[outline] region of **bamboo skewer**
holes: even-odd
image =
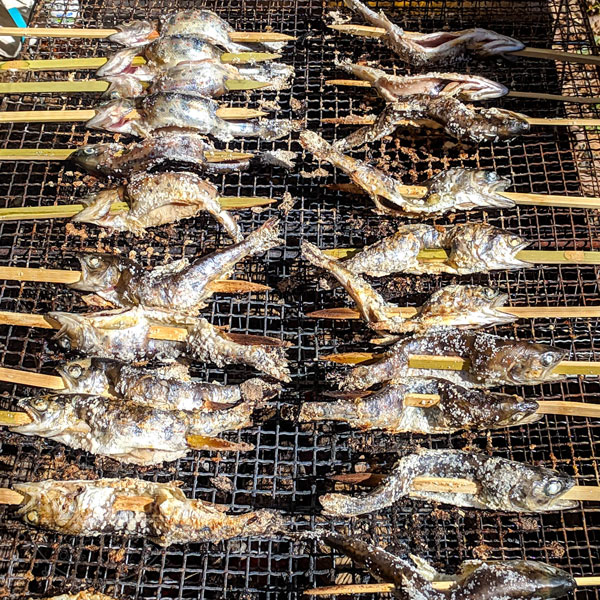
[[[600,97],[585,97],[558,95],[545,93],[529,92],[510,91],[505,95],[508,97],[513,97],[531,99],[547,100],[585,104],[596,104],[600,103]],[[350,79],[333,79],[325,81],[325,85],[347,87],[358,87],[371,88],[372,86],[370,82],[362,80]]]
[[[96,115],[96,109],[86,109],[62,110],[24,111],[0,111],[0,123],[34,123],[73,122],[88,121]],[[263,117],[269,114],[263,110],[231,107],[222,107],[216,110],[217,116],[225,120],[237,120]],[[127,116],[127,120],[134,120],[140,117],[139,113],[133,109]]]
[[[600,65],[600,56],[567,52],[550,49],[527,47],[521,51],[506,52],[507,55],[514,56],[522,56],[528,58],[532,58],[579,63],[584,64]],[[386,34],[385,29],[376,27],[357,24],[347,23],[330,25],[329,28],[345,33],[362,37],[379,38]],[[405,31],[406,36],[412,36],[419,35],[418,33]]]
[[[26,220],[29,219],[46,219],[69,218],[74,216],[84,209],[83,204],[71,204],[67,205],[32,207],[22,207],[0,208],[0,221]],[[277,201],[275,199],[264,197],[224,197],[219,197],[219,202],[224,209],[231,210],[241,209],[268,205]],[[124,202],[117,202],[112,204],[110,212],[115,213],[121,212],[129,210],[129,206]]]
[[[10,36],[30,38],[44,37],[73,39],[77,38],[84,39],[105,39],[121,31],[117,29],[87,28],[64,28],[54,27],[50,28],[36,27],[0,27],[0,36]],[[229,32],[229,38],[234,42],[260,43],[263,42],[285,42],[297,40],[296,38],[287,34],[272,32],[246,32],[242,31],[238,32]],[[155,38],[159,37],[158,31],[156,33]]]

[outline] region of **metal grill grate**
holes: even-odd
[[[328,178],[301,176],[300,171],[313,173],[317,167],[307,155],[293,174],[271,169],[213,179],[225,194],[281,196],[287,190],[298,202],[283,220],[286,248],[240,266],[241,275],[274,287],[270,294],[217,298],[205,314],[235,331],[282,337],[293,344],[288,352],[295,379],[277,404],[278,415],[233,437],[256,444],[252,453],[213,458],[197,453],[159,470],[124,467],[39,440],[1,433],[0,486],[33,479],[136,475],[163,481],[180,479],[188,496],[229,504],[234,511],[271,506],[285,510],[298,531],[343,523],[319,517],[318,496],[333,487],[327,475],[362,467],[384,470],[394,459],[393,449],[405,453],[418,445],[493,450],[496,455],[557,467],[577,476],[579,484],[600,484],[597,459],[600,453],[598,428],[584,419],[549,416],[534,425],[480,435],[390,436],[355,433],[340,425],[300,426],[284,417],[303,400],[318,398],[332,367],[316,360],[320,354],[370,347],[360,322],[314,322],[301,315],[313,310],[344,304],[344,294],[316,291],[314,274],[299,259],[299,239],[306,238],[322,247],[361,246],[391,232],[398,223],[373,217],[363,199],[322,188],[324,184],[348,181],[333,170]],[[11,598],[36,597],[91,586],[122,598],[299,598],[305,588],[332,583],[341,572],[353,573],[348,581],[366,581],[366,575],[346,564],[334,568],[332,555],[313,542],[236,540],[214,546],[198,544],[161,549],[146,541],[107,537],[78,539],[28,530],[5,511],[0,533],[0,593]],[[406,501],[382,513],[353,522],[350,529],[402,553],[417,553],[450,570],[469,557],[540,559],[584,576],[600,572],[600,523],[595,505],[564,513],[527,517],[434,507]],[[306,118],[308,128],[319,129],[321,119],[376,108],[367,91],[325,87],[324,80],[342,75],[332,65],[336,51],[357,58],[366,55],[392,70],[391,52],[372,41],[336,35],[323,26],[329,7],[319,0],[239,1],[200,2],[215,10],[240,30],[274,28],[300,37],[282,59],[293,64],[297,73],[292,90],[231,96],[232,105],[255,106],[259,99],[278,102],[277,118]],[[450,145],[426,132],[401,132],[384,148],[392,167],[410,181],[424,178],[447,165],[489,167],[513,178],[516,191],[600,196],[593,150],[600,148],[598,129],[576,130],[540,127],[517,141],[474,149]],[[124,235],[108,238],[96,228],[68,228],[63,221],[0,223],[0,265],[76,269],[76,252],[94,248],[134,255],[146,265],[206,252],[225,241],[210,219],[199,218],[182,226],[164,228],[140,239]],[[477,24],[526,41],[530,45],[588,52],[597,50],[579,0],[523,1],[519,0],[425,1],[409,0],[395,10],[396,22],[410,30],[460,29]],[[595,267],[545,266],[539,269],[464,278],[465,282],[491,283],[509,292],[514,305],[581,305],[598,303],[598,275]],[[530,238],[535,249],[598,249],[600,226],[596,213],[579,210],[524,207],[482,215],[485,220]],[[46,205],[70,202],[86,193],[87,184],[102,185],[65,162],[4,162],[0,164],[0,203],[5,206]],[[485,62],[467,68],[501,82],[516,90],[600,96],[600,84],[594,70],[578,65],[519,58],[514,62]],[[597,320],[552,319],[517,323],[498,332],[553,343],[569,350],[580,360],[600,360]],[[51,333],[4,326],[0,330],[0,359],[2,365],[51,373],[60,356],[49,342]],[[0,138],[5,148],[71,147],[112,138],[74,124],[1,125]],[[82,0],[77,25],[109,27],[132,18],[155,18],[168,11],[197,7],[198,2],[168,1]],[[57,286],[0,281],[2,310],[42,313],[52,309],[83,311],[79,296]],[[113,49],[101,40],[42,40],[27,42],[21,58],[100,56]],[[63,97],[48,95],[3,97],[1,110],[92,107],[96,99],[92,94]],[[520,391],[548,400],[591,400],[600,392],[597,379],[587,378]],[[496,104],[537,116],[599,116],[593,107],[569,107],[556,103],[506,98]],[[419,304],[443,281],[431,276],[384,282],[388,295],[404,293],[407,304]],[[243,369],[199,367],[196,374],[213,381],[238,382],[247,375]],[[231,143],[231,149],[253,151],[265,148],[300,150],[294,139],[266,144],[254,141]],[[37,2],[32,25],[45,26],[64,0]],[[246,232],[277,212],[271,208],[261,212],[243,211],[240,219]],[[1,383],[0,407],[9,408],[25,390]],[[67,78],[65,72],[26,74],[28,80]],[[576,598],[599,598],[595,588],[580,588]],[[368,158],[381,163],[382,147],[375,145]],[[328,138],[345,133],[327,125],[323,134]],[[480,221],[482,214],[474,212],[454,219]],[[92,72],[79,72],[75,78],[93,78]],[[214,485],[230,481],[230,490]]]

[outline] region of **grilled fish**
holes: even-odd
[[[410,600],[555,600],[574,590],[576,585],[575,579],[565,571],[545,563],[526,560],[494,561],[469,560],[462,563],[455,578],[438,572],[425,560],[411,555],[411,561],[404,560],[379,547],[366,543],[355,537],[351,538],[340,534],[326,532],[322,538],[327,545],[340,551],[351,559],[358,566],[366,569],[374,576],[381,581],[394,584],[397,588],[395,595]],[[432,586],[432,581],[452,581],[452,585],[449,589],[437,590]]]
[[[312,244],[304,241],[302,245],[303,256],[313,264],[326,270],[338,280],[354,301],[361,316],[371,328],[387,331],[391,333],[422,332],[432,328],[449,327],[472,328],[505,324],[515,321],[516,317],[500,310],[507,300],[508,295],[489,287],[469,285],[458,285],[448,286],[434,293],[424,305],[417,309],[417,314],[408,319],[402,316],[397,305],[387,302],[361,275],[355,274],[344,266],[343,262],[329,257]]]
[[[372,125],[368,125],[359,129],[336,143],[336,148],[342,151],[347,151],[367,143],[375,141],[392,134],[400,124],[406,121],[425,120],[441,126],[448,135],[461,141],[480,143],[509,141],[529,131],[530,125],[526,116],[515,112],[497,108],[483,109],[476,109],[466,105],[456,98],[449,96],[433,96],[425,94],[417,94],[387,105]]]
[[[223,158],[220,162],[209,161],[205,153],[215,151],[214,147],[198,134],[186,131],[167,131],[158,131],[151,137],[125,145],[120,143],[102,143],[83,146],[68,156],[80,167],[90,172],[114,177],[129,178],[134,172],[147,171],[156,167],[172,164],[189,165],[196,171],[211,174],[227,173],[248,170],[253,164],[276,166],[292,169],[294,165],[295,153],[284,151],[264,151],[252,158]]]
[[[79,281],[68,286],[73,289],[93,293],[114,306],[127,307],[142,305],[148,307],[190,314],[196,314],[214,292],[211,286],[214,282],[227,276],[235,264],[246,257],[263,253],[284,242],[279,237],[279,220],[272,218],[241,241],[203,257],[198,258],[191,263],[185,258],[146,272],[138,263],[113,255],[86,254],[79,257],[82,275]]]
[[[152,360],[171,362],[182,357],[213,363],[220,367],[229,364],[247,364],[283,381],[290,381],[284,349],[280,347],[242,344],[204,319],[187,317],[168,312],[135,307],[87,314],[75,314],[60,312],[52,312],[47,315],[62,327],[55,337],[61,347],[67,350],[76,350],[90,357],[112,359],[124,362],[136,362]],[[181,328],[187,331],[186,341],[180,342],[152,339],[151,334],[152,327],[161,325]]]
[[[300,142],[303,147],[313,153],[318,160],[326,161],[346,173],[355,184],[365,190],[375,204],[375,213],[396,216],[400,214],[415,215],[438,215],[457,210],[470,210],[476,208],[502,208],[514,206],[514,202],[500,194],[511,183],[508,179],[499,177],[495,172],[475,169],[453,168],[442,172],[423,184],[427,191],[424,197],[420,198],[409,197],[407,188],[398,180],[364,162],[345,155],[314,132],[306,130],[300,134]]]
[[[456,450],[434,450],[422,449],[399,460],[393,470],[375,490],[363,497],[355,497],[335,493],[322,496],[320,501],[326,513],[348,517],[373,512],[390,506],[401,498],[409,495],[418,499],[471,508],[517,512],[545,512],[575,508],[579,502],[561,498],[576,484],[573,478],[553,470],[496,457]],[[478,489],[474,495],[457,492],[430,492],[411,489],[412,481],[418,477],[429,477],[465,479],[476,484]]]
[[[180,362],[174,364],[152,369],[99,359],[81,359],[56,367],[63,381],[65,393],[118,397],[140,404],[168,410],[195,411],[219,411],[232,408],[241,402],[258,406],[277,395],[281,389],[279,385],[271,383],[259,378],[253,378],[236,385],[226,385],[204,382],[191,378],[188,367]]]
[[[277,512],[263,509],[242,514],[226,515],[223,506],[199,500],[187,499],[176,483],[157,483],[136,479],[115,479],[56,481],[49,480],[32,483],[14,484],[14,489],[25,496],[25,501],[17,512],[27,524],[69,535],[95,536],[105,534],[113,534],[136,537],[145,537],[164,547],[179,543],[218,542],[240,536],[272,536],[284,530],[283,518]],[[128,498],[147,497],[153,501],[141,511],[128,510],[123,507]]]
[[[153,94],[140,99],[139,108],[133,100],[125,99],[114,100],[96,107],[94,116],[85,124],[88,128],[129,134],[144,137],[152,136],[156,130],[167,128],[189,129],[198,133],[212,136],[222,141],[228,141],[240,137],[254,137],[269,141],[279,139],[298,128],[298,124],[292,121],[260,119],[252,121],[227,121],[220,118],[217,114],[219,107],[218,103],[210,98],[191,94],[170,92]]]
[[[378,383],[401,380],[406,377],[437,377],[450,380],[468,387],[492,387],[498,385],[530,385],[561,380],[565,377],[553,370],[566,357],[567,352],[552,346],[526,341],[502,338],[491,334],[454,329],[444,329],[422,336],[417,336],[397,342],[378,362],[367,366],[359,366],[353,369],[341,380],[340,387],[347,389],[367,389]],[[468,363],[463,371],[451,371],[431,369],[415,369],[409,367],[410,355],[450,356],[467,359]]]
[[[231,408],[218,411],[185,411],[155,407],[151,398],[146,398],[144,403],[126,401],[122,398],[112,399],[102,396],[71,394],[46,395],[21,399],[17,405],[32,419],[30,423],[9,428],[12,432],[43,437],[97,455],[106,456],[122,462],[140,465],[155,465],[176,460],[185,456],[191,448],[220,451],[227,450],[244,451],[251,450],[253,446],[246,444],[230,444],[224,448],[216,438],[221,433],[245,428],[253,424],[252,415],[257,406],[252,402],[241,403]],[[191,445],[187,437],[192,435],[202,437],[203,443],[200,447]]]
[[[485,430],[532,423],[543,417],[536,412],[539,407],[538,402],[517,396],[482,390],[470,389],[441,379],[407,378],[403,383],[390,384],[369,396],[354,398],[342,398],[328,402],[306,402],[302,405],[299,418],[300,422],[323,421],[339,421],[359,430],[381,430],[392,434],[409,432],[419,434],[452,433],[462,430]],[[439,401],[431,405],[414,406],[409,400],[411,394],[434,394],[439,396]]]
[[[508,93],[508,89],[501,84],[482,77],[469,74],[451,73],[431,73],[399,76],[390,74],[380,69],[364,65],[342,62],[338,66],[362,80],[369,82],[381,97],[388,102],[393,102],[417,94],[426,94],[434,97],[441,96],[453,96],[465,101],[475,101],[501,97]]]
[[[221,208],[217,189],[210,183],[191,172],[163,172],[151,174],[141,172],[132,174],[127,185],[103,190],[83,199],[84,209],[73,217],[73,221],[90,223],[116,231],[128,231],[140,236],[148,228],[176,222],[193,217],[203,211],[210,213],[222,226],[234,241],[239,242],[243,239],[240,227],[228,211]],[[129,210],[113,213],[110,207],[116,202],[126,201],[129,205]]]
[[[517,258],[519,253],[531,243],[517,235],[483,223],[468,223],[442,228],[424,224],[403,226],[393,235],[371,245],[344,260],[342,264],[353,273],[380,277],[400,272],[418,274],[435,274],[446,273],[456,275],[463,275],[482,272],[487,272],[498,269],[509,270],[532,267],[532,264]],[[447,258],[433,262],[421,260],[419,254],[422,250],[442,249],[446,251]]]
[[[371,25],[385,29],[385,35],[381,38],[395,53],[401,60],[415,67],[435,65],[447,65],[472,55],[480,57],[490,57],[521,50],[526,47],[522,42],[489,30],[476,28],[453,32],[442,31],[430,34],[414,33],[408,33],[390,21],[383,11],[376,13],[358,0],[344,0],[345,5],[364,19]]]

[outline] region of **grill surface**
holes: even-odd
[[[295,379],[277,403],[277,413],[264,423],[231,437],[256,444],[255,452],[215,457],[197,453],[163,468],[130,468],[33,438],[1,433],[0,484],[39,479],[132,475],[162,481],[180,479],[187,495],[230,505],[232,512],[260,506],[284,509],[297,532],[344,523],[319,517],[318,496],[333,487],[328,474],[364,469],[386,470],[399,452],[406,453],[417,446],[479,449],[510,458],[555,467],[576,476],[579,484],[598,485],[599,428],[585,419],[547,416],[537,424],[479,435],[389,436],[356,433],[341,425],[299,425],[293,420],[294,408],[330,387],[325,378],[335,369],[316,359],[323,353],[370,348],[361,322],[312,322],[302,314],[348,302],[344,294],[317,291],[315,274],[299,258],[299,242],[303,237],[323,247],[361,246],[391,232],[398,223],[372,216],[365,200],[322,188],[327,183],[348,181],[340,172],[317,178],[301,176],[318,168],[308,154],[293,173],[267,169],[212,179],[226,195],[293,195],[297,204],[283,219],[286,248],[273,250],[267,258],[242,264],[239,275],[274,287],[274,292],[243,297],[217,296],[205,315],[234,331],[276,336],[292,343],[288,353]],[[333,582],[368,581],[368,576],[346,564],[335,567],[332,553],[312,541],[237,540],[213,546],[198,544],[161,549],[146,541],[107,536],[79,539],[35,531],[14,520],[6,508],[0,532],[0,593],[11,598],[37,597],[91,586],[122,598],[299,598],[304,589]],[[465,558],[529,558],[547,561],[578,575],[599,574],[600,526],[596,504],[564,513],[528,516],[460,510],[405,501],[385,512],[354,521],[349,528],[402,554],[416,553],[451,571]],[[109,27],[132,18],[155,18],[169,11],[207,5],[242,30],[274,29],[299,36],[281,59],[294,65],[297,76],[290,91],[232,95],[231,104],[254,107],[259,99],[278,102],[277,118],[306,118],[308,128],[320,129],[320,120],[383,106],[366,91],[325,87],[324,80],[343,75],[333,67],[334,55],[377,58],[385,68],[393,68],[392,54],[375,42],[334,34],[323,26],[328,9],[318,0],[235,2],[81,0],[77,26]],[[425,131],[400,133],[385,148],[391,167],[408,181],[419,181],[446,166],[478,166],[496,169],[515,180],[515,191],[600,196],[591,151],[600,147],[597,129],[579,131],[545,126],[514,142],[475,149],[457,146]],[[132,254],[149,266],[211,250],[226,240],[210,219],[200,217],[181,226],[160,228],[139,239],[126,235],[109,237],[96,228],[73,228],[60,221],[0,222],[0,265],[77,269],[76,252],[86,249]],[[395,10],[396,22],[410,30],[460,29],[477,24],[523,40],[532,46],[545,47],[554,42],[563,50],[596,51],[586,18],[578,0],[431,2],[410,0]],[[530,238],[534,249],[598,249],[600,226],[596,213],[582,210],[523,207],[500,212],[459,214],[453,222],[485,220]],[[538,269],[463,278],[464,282],[490,283],[509,292],[513,305],[591,305],[599,303],[596,267],[545,266]],[[6,207],[69,203],[87,193],[88,184],[102,185],[65,162],[2,162],[0,182],[0,203]],[[512,62],[487,62],[464,67],[521,91],[600,95],[595,70],[572,64],[519,58]],[[597,319],[522,321],[497,332],[556,344],[580,360],[600,360]],[[0,356],[3,366],[53,373],[53,366],[62,359],[46,331],[1,327]],[[2,148],[73,147],[87,142],[108,141],[112,136],[87,132],[81,124],[1,125]],[[0,281],[2,310],[42,313],[52,310],[85,310],[79,296],[59,286]],[[100,56],[114,49],[102,40],[43,40],[27,41],[22,58]],[[600,393],[596,378],[576,379],[519,391],[544,400],[592,400]],[[48,95],[3,97],[1,110],[92,107],[97,97],[91,94],[66,97]],[[537,116],[597,116],[595,109],[550,102],[505,98],[495,104]],[[435,277],[399,278],[386,284],[387,295],[417,306],[443,282]],[[196,374],[209,380],[237,383],[249,375],[242,368],[219,370],[198,365]],[[250,141],[230,144],[231,149],[253,151],[272,147],[300,151],[298,142],[293,139],[267,144]],[[38,1],[31,25],[46,26],[63,3]],[[240,211],[244,231],[249,231],[278,211]],[[1,383],[0,408],[11,407],[28,390]],[[66,78],[65,72],[12,75],[29,80]],[[596,588],[579,588],[577,598],[598,598]],[[323,134],[329,139],[347,132],[327,125]],[[379,164],[383,147],[375,144],[369,157]],[[75,78],[93,78],[92,72],[78,72]],[[585,190],[580,183],[583,169],[587,173]]]

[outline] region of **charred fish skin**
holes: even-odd
[[[423,449],[399,460],[392,472],[374,491],[362,497],[354,497],[341,494],[328,494],[319,498],[326,513],[347,517],[370,513],[390,506],[405,496],[462,507],[521,513],[542,512],[573,509],[579,502],[561,498],[576,484],[573,478],[553,470],[496,457],[456,450],[429,450]],[[466,479],[476,484],[478,488],[475,494],[444,492],[425,492],[411,489],[412,481],[417,477],[434,477]]]
[[[407,378],[403,383],[387,385],[380,390],[366,397],[338,400],[331,402],[305,402],[302,406],[299,418],[301,422],[329,420],[345,422],[351,427],[363,430],[381,430],[391,434],[408,432],[418,434],[453,433],[462,430],[485,430],[532,423],[543,417],[537,412],[539,405],[535,400],[527,400],[517,396],[467,388],[441,379]],[[436,394],[440,397],[438,402],[430,406],[414,406],[406,404],[406,396],[411,394]]]
[[[285,530],[284,521],[278,512],[266,509],[235,515],[224,514],[222,507],[200,500],[188,499],[174,482],[163,484],[128,478],[115,479],[56,481],[48,480],[35,483],[14,484],[14,489],[25,496],[25,501],[16,513],[28,524],[67,535],[92,536],[111,534],[135,537],[146,537],[158,545],[165,547],[175,544],[210,542],[215,543],[236,537],[256,536],[271,537]],[[151,497],[152,503],[143,511],[122,510],[116,501],[139,496]]]
[[[372,25],[385,29],[386,33],[383,40],[398,56],[401,60],[415,67],[430,65],[446,65],[464,58],[470,54],[477,56],[486,57],[504,54],[524,49],[525,45],[517,40],[492,31],[478,28],[454,32],[439,32],[431,34],[408,34],[401,28],[390,21],[383,11],[376,13],[358,0],[344,0],[345,5]]]
[[[390,74],[380,69],[360,64],[353,64],[349,62],[342,62],[338,66],[364,81],[368,81],[381,97],[388,102],[395,102],[400,99],[417,94],[427,94],[432,96],[449,95],[465,101],[476,101],[502,97],[508,93],[508,89],[501,84],[482,77],[468,74],[452,73],[432,73],[399,76]]]
[[[554,372],[555,367],[566,357],[567,352],[552,346],[526,341],[507,339],[487,333],[448,328],[422,336],[417,336],[398,342],[377,362],[371,365],[356,367],[340,380],[340,387],[344,389],[367,389],[377,384],[413,376],[438,377],[455,381],[469,387],[492,387],[498,385],[532,385],[564,379],[564,375]],[[410,355],[454,356],[468,359],[468,370],[454,372],[431,369],[413,369],[408,366]]]

